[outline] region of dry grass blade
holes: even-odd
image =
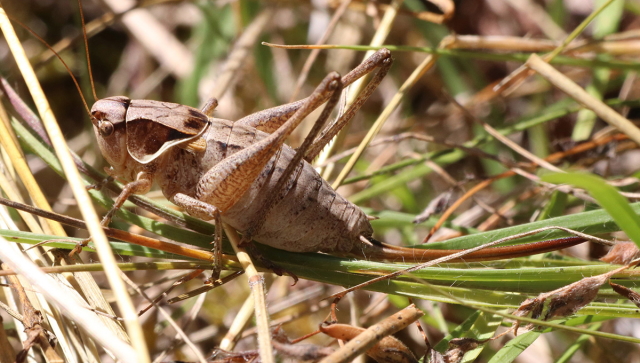
[[[6,128],[9,123],[6,113],[2,113],[2,123],[0,127],[0,142],[6,152],[5,166],[11,171],[16,170],[19,177],[35,204],[50,212],[51,208],[43,192],[34,177],[19,146],[12,130]],[[90,274],[79,271],[72,276],[68,276],[69,280],[78,284],[87,300],[91,305],[102,311],[113,314],[113,311]],[[62,237],[66,235],[60,224],[53,219],[41,219],[42,227],[36,222],[32,215],[26,214],[21,214],[31,231],[38,233],[53,233]],[[3,173],[0,177],[0,184],[3,190],[12,200],[21,201],[16,182],[9,180]],[[103,317],[99,318],[118,336],[122,339],[129,340],[121,325]],[[27,254],[35,261],[41,264],[49,263],[47,257],[36,251],[28,251]],[[68,341],[67,331],[58,330],[58,324],[51,324],[59,340],[63,342]],[[45,318],[57,313],[51,310],[44,299],[40,299],[41,307],[48,313]],[[81,348],[90,352],[92,348]],[[13,91],[7,88],[7,92]],[[6,86],[6,81],[2,79]]]
[[[370,46],[377,47],[382,46],[390,31],[393,24],[396,19],[398,11],[403,2],[402,0],[393,0],[391,4],[386,9],[378,27],[370,43]],[[347,105],[351,104],[362,91],[365,84],[366,79],[362,78],[351,85],[346,96],[346,101]],[[372,50],[368,50],[364,55],[363,60],[369,57],[376,51]]]
[[[245,301],[235,317],[233,322],[230,326],[225,336],[221,342],[219,346],[220,349],[229,351],[233,349],[239,336],[241,335],[242,331],[247,323],[253,315],[255,310],[254,298],[250,295]]]
[[[184,331],[176,322],[171,316],[163,307],[159,307],[145,292],[123,273],[122,277],[124,281],[149,302],[157,308],[160,313],[169,323],[176,331],[176,335],[182,339],[193,352],[196,356],[200,363],[206,363],[206,359],[203,354],[200,350],[189,338]]]
[[[271,335],[269,323],[269,317],[265,302],[266,288],[264,278],[258,272],[246,251],[240,245],[240,237],[236,231],[225,223],[223,223],[224,229],[231,242],[239,261],[246,273],[254,302],[254,307],[257,329],[258,327],[258,344],[260,351],[260,357],[263,362],[274,362],[274,357],[273,348],[271,344]]]
[[[406,93],[422,76],[432,68],[437,58],[429,54],[406,80],[384,109],[355,151],[332,185],[336,190],[347,177],[366,148],[373,139],[379,132],[386,121],[391,114],[400,104]]]
[[[3,9],[0,9],[0,25],[19,67],[28,86],[48,133],[67,176],[71,187],[82,211],[90,232],[97,246],[101,260],[106,267],[106,272],[115,294],[125,320],[126,327],[136,348],[138,362],[149,362],[148,355],[141,328],[125,286],[121,279],[106,237],[103,232],[98,218],[87,192],[84,187],[81,177],[69,152],[63,135],[57,123],[50,107],[18,39]]]
[[[374,345],[384,337],[399,331],[412,324],[425,314],[412,304],[399,312],[389,317],[377,324],[373,325],[332,354],[320,361],[322,363],[340,363],[349,362],[359,355],[363,353]]]
[[[450,49],[484,49],[498,51],[510,51],[533,52],[551,51],[560,44],[556,41],[541,39],[524,39],[520,37],[492,36],[460,35],[451,35],[451,40],[447,41]]]
[[[290,98],[288,102],[292,102],[296,100],[301,87],[307,78],[309,72],[313,64],[317,58],[321,50],[319,49],[313,49],[307,58],[301,70]],[[327,26],[321,38],[316,43],[316,45],[324,44],[332,33],[341,17],[351,3],[351,0],[343,0],[333,15],[331,21]]]
[[[554,68],[537,55],[533,54],[528,60],[527,65],[534,70],[548,81],[579,102],[596,113],[601,118],[608,123],[627,135],[638,144],[640,144],[640,130],[630,121],[596,98],[590,95],[581,87]]]
[[[447,354],[471,360],[515,358],[531,338],[501,336],[494,330],[518,320],[507,309],[517,309],[526,298],[540,295],[617,269],[597,259],[606,247],[590,244],[623,237],[605,211],[592,209],[591,198],[576,188],[552,189],[536,175],[540,168],[574,170],[602,174],[628,198],[638,198],[638,144],[598,118],[582,133],[588,141],[567,140],[585,107],[523,65],[532,52],[559,54],[550,64],[574,82],[600,97],[606,105],[633,120],[637,114],[638,31],[634,29],[637,9],[627,2],[519,2],[390,1],[386,4],[356,0],[281,3],[210,1],[127,1],[118,14],[85,0],[87,19],[104,19],[110,23],[89,42],[98,93],[192,106],[204,104],[200,97],[224,95],[211,117],[222,125],[233,125],[287,102],[299,75],[300,95],[307,94],[330,72],[351,70],[371,47],[360,44],[388,44],[394,61],[382,82],[330,148],[323,172],[330,181],[348,164],[337,180],[344,180],[338,194],[353,201],[370,218],[375,240],[358,240],[360,255],[301,254],[254,245],[269,260],[301,278],[295,287],[289,278],[272,279],[268,272],[250,264],[242,250],[239,255],[252,278],[251,290],[245,279],[230,280],[242,271],[226,238],[223,242],[222,278],[210,284],[211,240],[218,238],[212,224],[185,216],[155,190],[126,204],[106,231],[120,268],[141,290],[128,290],[137,305],[147,307],[142,317],[151,360],[201,361],[211,352],[210,360],[258,359],[273,360],[322,359],[335,335],[312,334],[328,313],[326,296],[393,271],[392,280],[370,285],[341,300],[334,327],[350,329],[351,337],[394,313],[409,295],[419,308],[429,310],[428,329],[435,350],[444,354],[448,342],[459,344]],[[87,200],[74,198],[50,146],[42,142],[44,132],[30,133],[40,123],[20,98],[26,88],[5,44],[0,42],[0,65],[12,109],[0,110],[1,159],[8,168],[0,177],[1,193],[17,203],[50,202],[57,215],[31,208],[36,217],[0,207],[0,233],[16,251],[23,246],[37,246],[23,253],[55,280],[93,274],[95,294],[116,305],[101,265],[69,260],[64,251],[41,253],[52,247],[66,248],[87,235],[79,215]],[[554,355],[604,352],[609,360],[630,361],[638,355],[635,337],[598,331],[605,326],[620,328],[616,317],[640,317],[637,306],[622,300],[606,285],[585,295],[594,300],[579,306],[562,293],[556,301],[581,308],[558,324],[524,318],[523,322],[552,328],[540,337],[554,340]],[[38,65],[38,77],[79,166],[97,183],[105,178],[99,171],[106,165],[92,131],[58,60]],[[77,38],[80,29],[74,0],[3,2],[7,12],[30,26],[49,43]],[[72,332],[73,323],[23,278],[22,284],[34,308],[43,312],[59,342],[61,359],[98,362],[114,360],[92,337]],[[274,230],[285,230],[307,242],[322,232],[317,217],[283,227],[287,211],[264,223]],[[409,254],[380,256],[366,250],[379,241],[405,247],[417,244],[430,230],[439,232],[428,246],[416,246]],[[307,50],[269,49],[256,43],[261,42],[296,44],[330,43],[311,66]],[[614,276],[619,290],[634,301],[639,272],[630,269]],[[62,54],[73,72],[83,77],[87,66],[74,41]],[[117,181],[91,193],[94,204],[109,208],[119,188]],[[26,52],[34,61],[47,55],[40,43],[18,29]],[[50,224],[37,216],[53,217],[64,222],[69,239],[54,241]],[[12,319],[0,310],[9,343],[34,341],[12,329]],[[288,145],[299,146],[315,117],[312,113],[291,136]],[[161,311],[142,298],[146,293],[175,319],[185,335],[179,337]],[[493,87],[510,74],[521,83],[516,92],[504,92]],[[422,357],[423,341],[403,332],[398,338]],[[18,295],[5,288],[1,298],[14,311],[22,311]],[[487,261],[506,252],[547,251],[542,255]],[[417,225],[411,223],[438,195],[442,203]],[[617,248],[609,258],[631,260],[637,251]],[[90,244],[79,257],[95,263],[95,251]],[[408,259],[444,257],[424,265],[411,265]],[[551,248],[578,244],[575,248],[551,255]],[[234,143],[221,140],[214,144],[232,152]],[[203,269],[187,275],[170,272],[175,269]],[[291,210],[306,207],[302,196],[292,205]],[[584,335],[568,343],[565,331]],[[317,144],[307,156],[323,149],[325,138]],[[216,76],[224,91],[210,89]],[[526,348],[542,360],[550,354]],[[180,172],[196,164],[175,163]],[[127,346],[128,359],[138,361],[132,348]],[[41,351],[31,349],[37,361],[45,358]],[[581,237],[565,237],[573,231],[585,232]],[[1,271],[3,275],[23,273],[12,269]],[[205,146],[194,142],[190,154]],[[487,250],[487,242],[505,243]],[[128,14],[145,14],[136,22]],[[636,329],[635,318],[623,322]],[[640,203],[631,206],[634,214],[640,212]],[[6,342],[0,330],[0,352]],[[609,3],[606,15],[595,16]],[[268,324],[284,324],[272,332]],[[384,341],[382,351],[395,348]],[[56,294],[78,295],[67,289]]]
[[[384,15],[370,43],[371,46],[380,47],[384,42],[387,37],[396,18],[403,1],[399,0],[394,0],[385,10]],[[378,119],[365,138],[361,143],[356,151],[347,164],[341,171],[336,180],[331,184],[335,190],[341,184],[353,167],[365,148],[377,134],[382,126],[390,115],[390,111],[388,115],[382,116]],[[365,86],[367,77],[363,77],[355,82],[347,88],[347,92],[345,98],[345,106],[352,105]],[[332,152],[332,145],[320,155],[319,160],[325,160]],[[364,60],[376,51],[370,50],[365,53]]]
[[[23,348],[21,352],[16,357],[17,362],[25,361],[29,353],[33,346],[38,345],[44,352],[46,359],[50,362],[61,363],[64,361],[57,353],[54,349],[55,344],[47,338],[47,332],[43,325],[42,312],[34,308],[31,302],[27,296],[25,290],[17,276],[8,276],[8,280],[11,286],[17,294],[23,311],[21,321],[28,338],[22,342]]]
[[[125,24],[138,41],[146,47],[156,58],[163,67],[179,78],[185,77],[192,71],[193,65],[193,57],[190,51],[170,32],[156,19],[151,15],[147,9],[139,8],[126,12],[122,17],[122,23]],[[105,3],[116,13],[120,13],[128,10],[132,8],[133,1],[121,1],[109,0]]]
[[[247,59],[249,52],[256,42],[256,40],[260,35],[264,28],[272,18],[274,12],[272,8],[267,8],[259,15],[251,23],[244,31],[235,44],[223,66],[215,82],[215,86],[210,95],[218,99],[222,98],[237,76],[239,70]]]
[[[47,201],[45,196],[30,170],[27,164],[25,157],[17,143],[17,138],[10,136],[15,134],[7,127],[10,123],[8,119],[3,119],[0,125],[0,142],[3,146],[14,168],[25,187],[29,191],[31,198],[37,206],[45,210],[51,211],[51,207]],[[47,232],[62,236],[66,235],[61,225],[54,221],[48,220],[43,228]]]
[[[43,273],[28,259],[14,249],[4,238],[0,238],[0,258],[15,271],[19,273],[30,281],[32,285],[37,287],[39,292],[46,296],[47,300],[55,302],[58,307],[68,316],[90,333],[93,339],[98,342],[115,355],[121,362],[138,362],[137,354],[130,345],[126,343],[113,334],[95,315],[87,304],[76,294],[68,294],[51,277]]]

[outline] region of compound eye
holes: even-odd
[[[98,128],[100,133],[102,137],[107,137],[113,134],[114,130],[114,127],[112,123],[108,121],[99,121]]]

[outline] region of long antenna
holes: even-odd
[[[98,99],[95,90],[94,80],[93,77],[91,64],[89,52],[88,41],[84,14],[81,0],[78,0],[79,11],[81,19],[82,31],[84,42],[86,56],[87,62],[88,72],[90,80],[91,88],[94,99],[96,102]]]
[[[41,37],[26,25],[20,21],[10,16],[9,16],[11,20],[15,22],[30,33],[51,51],[61,62],[71,77],[78,91],[85,108],[89,116],[92,117],[91,113],[78,81],[77,80],[70,68],[59,54]],[[92,81],[92,90],[93,88],[93,79]],[[95,97],[95,91],[94,94]]]

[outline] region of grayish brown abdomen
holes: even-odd
[[[333,190],[308,163],[302,162],[286,186],[280,201],[272,208],[263,226],[254,236],[255,241],[292,252],[338,251],[349,252],[355,243],[359,243],[359,235],[371,236],[373,231],[365,214],[356,206],[348,201]],[[222,215],[225,221],[240,231],[248,229],[254,219],[245,216],[253,216],[271,193],[280,175],[289,163],[295,151],[286,145],[281,151],[274,166],[274,159],[265,167],[261,176],[235,206]]]
[[[335,192],[308,163],[302,161],[279,196],[280,200],[271,210],[262,228],[255,232],[254,239],[259,242],[280,249],[296,252],[336,251],[349,252],[355,244],[360,243],[359,236],[371,237],[373,230],[365,214],[356,206]],[[281,174],[290,162],[295,152],[292,148],[285,145],[265,167],[258,178],[235,205],[222,214],[223,220],[241,232],[247,230],[255,221],[255,216],[263,206],[266,199],[272,192]],[[177,166],[166,171],[164,177],[157,180],[166,194],[180,192],[199,199],[196,184],[202,174],[211,168],[214,163],[204,163],[203,160],[214,160],[206,155],[196,155],[177,148],[166,156],[181,159],[176,165],[190,166],[199,165],[199,170],[195,170]],[[213,122],[213,129],[207,137],[207,154],[220,153],[226,157],[246,147],[248,139],[256,142],[269,135],[249,127],[235,125],[231,128],[231,123]],[[221,161],[219,155],[215,162]],[[176,183],[168,183],[171,179]]]

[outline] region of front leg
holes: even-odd
[[[146,172],[139,172],[135,181],[125,184],[121,192],[115,201],[114,204],[107,214],[102,218],[101,224],[103,227],[107,227],[115,214],[132,194],[146,194],[151,188],[153,181],[153,176]]]
[[[153,180],[153,176],[146,172],[140,172],[137,176],[135,181],[125,184],[121,192],[115,201],[112,207],[102,219],[101,224],[104,227],[108,227],[114,215],[123,205],[131,194],[146,194],[151,188]],[[86,247],[91,240],[91,236],[79,242],[70,253],[70,256],[81,252],[84,247]]]

